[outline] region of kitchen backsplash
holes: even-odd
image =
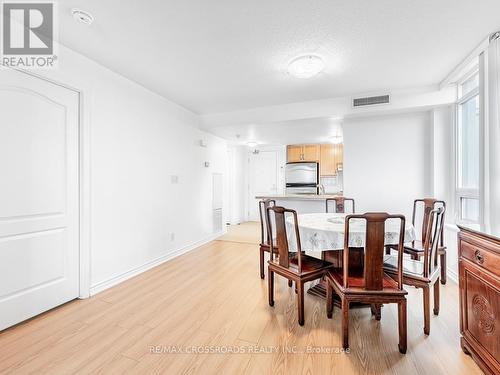
[[[343,191],[343,172],[337,172],[337,176],[330,176],[320,177],[320,183],[324,186],[326,195],[327,194],[337,193]]]

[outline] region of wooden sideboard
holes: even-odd
[[[486,374],[500,374],[500,238],[478,231],[473,230],[463,226],[459,226],[460,231],[458,235],[459,268],[460,308],[460,317],[461,345],[464,352],[471,355],[474,360]]]

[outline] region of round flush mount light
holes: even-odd
[[[71,12],[73,17],[77,22],[82,23],[87,25],[91,25],[94,21],[94,17],[90,13],[80,9],[79,9],[74,8]]]
[[[311,78],[315,76],[321,72],[325,67],[324,61],[320,56],[314,55],[305,55],[294,58],[289,64],[288,67],[288,73],[293,76],[297,78],[306,79]]]
[[[251,147],[255,147],[259,144],[257,142],[253,141],[249,141],[248,143],[247,141],[247,146]]]

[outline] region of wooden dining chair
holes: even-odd
[[[278,206],[267,207],[267,218],[270,243],[270,259],[268,263],[268,281],[269,305],[274,307],[274,275],[275,273],[289,280],[289,286],[291,281],[295,282],[296,289],[298,297],[298,319],[299,325],[304,326],[304,284],[310,281],[322,278],[326,271],[334,266],[329,262],[306,255],[302,251],[296,211]],[[290,252],[288,242],[286,223],[287,216],[293,216],[292,233],[289,234],[294,237],[296,242],[296,252]],[[271,214],[274,218],[275,228],[271,228]]]
[[[430,211],[428,217],[424,247],[423,260],[419,260],[403,258],[403,284],[412,286],[423,289],[424,327],[424,332],[427,336],[430,332],[430,288],[434,287],[434,315],[438,315],[440,307],[440,285],[439,281],[440,275],[440,266],[438,260],[438,252],[444,219],[445,207],[440,207]],[[394,255],[386,255],[384,259],[384,271],[392,277],[399,278],[399,261]]]
[[[405,217],[401,215],[390,215],[386,213],[367,213],[363,215],[347,215],[345,223],[345,228],[343,258],[343,267],[330,270],[326,273],[327,287],[327,317],[331,319],[333,310],[333,291],[340,297],[342,314],[341,325],[344,349],[349,347],[349,311],[350,303],[357,302],[371,304],[372,313],[378,321],[381,317],[381,304],[398,303],[399,352],[406,353],[407,347],[407,304],[406,297],[407,293],[403,288],[402,264],[403,258],[403,247],[405,228]],[[385,233],[385,224],[388,219],[399,219],[401,224],[398,245],[398,252],[396,268],[396,281],[385,273],[383,268]],[[366,224],[366,233],[364,257],[364,270],[358,271],[349,269],[349,233],[352,220],[364,220]]]
[[[260,275],[261,279],[265,279],[264,268],[264,263],[265,253],[269,253],[270,251],[268,231],[267,214],[267,208],[275,206],[276,204],[275,200],[269,199],[264,199],[259,202],[259,209],[261,232],[261,239],[259,247],[260,257]]]
[[[354,214],[355,212],[355,202],[353,198],[337,197],[333,197],[335,198],[327,198],[325,201],[325,212],[327,213],[331,212],[336,213],[349,213]],[[352,210],[347,210],[349,212],[346,212],[346,202],[351,202],[349,205],[351,209]],[[333,211],[330,211],[330,207],[331,209],[333,205]]]
[[[410,254],[414,260],[420,260],[424,255],[424,245],[426,240],[429,216],[431,211],[442,206],[446,211],[446,202],[432,198],[425,198],[423,199],[418,199],[414,200],[412,219],[412,223],[416,228],[416,218],[419,211],[422,215],[422,223],[420,224],[421,230],[421,235],[419,240],[416,240],[406,244],[404,249],[405,253]],[[442,226],[440,237],[440,242],[438,248],[438,254],[440,258],[441,275],[440,278],[441,284],[445,285],[447,280],[446,252],[447,248],[444,244],[444,225]],[[387,250],[387,254],[390,254],[390,250],[394,246],[390,246]],[[444,213],[443,215],[443,225],[444,223]]]

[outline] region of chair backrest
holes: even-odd
[[[392,219],[399,219],[400,223],[398,246],[398,261],[397,278],[399,290],[403,288],[402,268],[404,244],[405,226],[405,217],[402,215],[391,215],[387,213],[379,212],[361,214],[359,215],[348,215],[345,220],[345,229],[343,259],[344,287],[348,289],[349,261],[349,237],[351,221],[354,219],[361,219],[366,221],[366,232],[364,252],[364,289],[369,290],[380,291],[384,289],[383,284],[384,275],[383,266],[383,262],[385,251],[385,229],[387,220]]]
[[[350,213],[354,214],[355,212],[355,203],[354,199],[350,198],[340,197],[336,197],[332,198],[327,198],[325,201],[325,212],[327,213],[331,212],[338,213]],[[351,203],[347,206],[350,206],[351,210],[346,210],[346,201]],[[333,211],[330,211],[330,208],[333,208]]]
[[[444,221],[445,207],[441,206],[430,211],[428,216],[428,220],[424,245],[424,277],[429,277],[438,265],[438,250],[443,233]]]
[[[259,202],[259,213],[260,217],[261,233],[261,244],[269,244],[268,232],[267,215],[267,211],[266,211],[268,207],[275,206],[275,200],[269,199],[264,199],[260,201]]]
[[[416,219],[417,215],[421,210],[422,221],[420,226],[421,230],[421,242],[425,244],[427,234],[428,224],[430,213],[433,210],[437,208],[442,207],[446,210],[446,205],[445,201],[432,198],[424,198],[420,199],[415,199],[414,201],[412,219],[412,224],[416,227]],[[441,232],[440,241],[440,245],[443,246],[444,242],[444,237]],[[444,222],[444,216],[443,219]]]
[[[267,215],[268,229],[270,244],[270,253],[271,260],[274,260],[275,252],[278,256],[279,265],[286,268],[289,268],[289,250],[286,223],[286,217],[291,215],[293,218],[293,229],[297,245],[298,267],[298,272],[301,273],[302,271],[301,247],[300,238],[298,227],[297,214],[295,210],[288,209],[278,206],[272,206],[267,208]],[[274,229],[270,224],[274,220],[275,225]]]

